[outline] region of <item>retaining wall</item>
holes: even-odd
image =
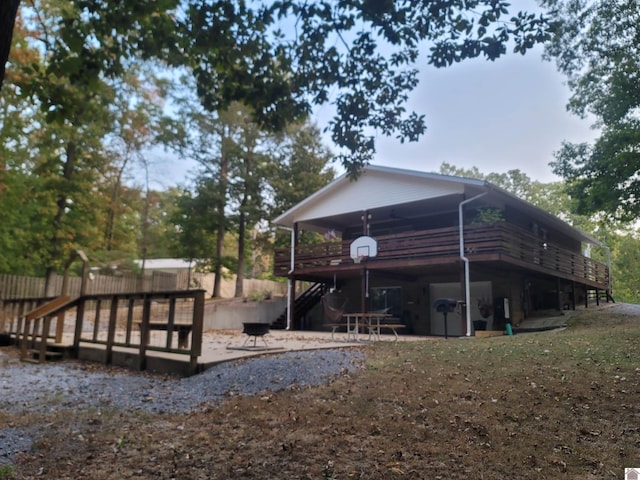
[[[244,322],[267,323],[271,323],[279,316],[283,313],[287,305],[287,297],[273,297],[272,299],[258,302],[250,301],[245,302],[215,303],[211,306],[205,307],[204,326],[204,330],[237,329],[241,330]]]

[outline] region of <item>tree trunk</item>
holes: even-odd
[[[63,242],[63,220],[66,210],[68,197],[62,190],[59,194],[56,202],[57,208],[56,214],[53,219],[53,229],[50,241],[49,254],[49,265],[46,270],[45,291],[48,296],[52,287],[52,283],[53,275],[56,271],[56,261],[61,261],[64,253]],[[67,144],[65,151],[66,155],[66,161],[63,168],[63,179],[70,183],[74,175],[77,152],[76,144],[72,141]]]
[[[226,232],[225,223],[225,215],[228,175],[228,161],[226,149],[224,148],[225,142],[225,137],[222,141],[223,146],[222,150],[221,159],[218,197],[217,208],[218,223],[216,245],[216,255],[214,274],[215,272],[213,292],[212,297],[221,297],[222,272],[224,250],[224,237]]]
[[[224,244],[223,246],[225,232],[225,228],[224,224],[220,224],[217,231],[216,248],[216,259],[214,273],[214,280],[213,297],[219,298],[221,295],[222,273],[222,257],[224,253]]]
[[[18,0],[4,0],[0,2],[0,89],[1,89],[5,74],[5,67],[10,51],[15,20],[20,1]]]
[[[110,203],[107,208],[107,221],[105,231],[106,250],[109,251],[113,250],[115,234],[116,210],[120,203],[120,195],[122,188],[122,178],[128,162],[128,152],[122,164],[118,170],[111,194]],[[147,186],[147,192],[148,190],[148,170],[146,162],[145,163]],[[148,196],[147,194],[145,210],[146,209],[145,215],[148,216]]]
[[[243,288],[245,264],[245,241],[246,217],[244,210],[247,201],[245,196],[242,202],[238,228],[238,259],[236,275],[235,297],[241,297],[244,295]]]

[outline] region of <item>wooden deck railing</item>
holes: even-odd
[[[505,222],[500,222],[490,225],[465,225],[465,255],[472,261],[504,261],[523,267],[579,280],[598,288],[607,289],[609,284],[609,272],[607,266],[577,253],[550,243],[543,243],[538,238],[524,230]],[[375,237],[378,243],[378,256],[367,260],[368,264],[377,264],[394,261],[423,261],[430,264],[447,263],[459,258],[459,234],[458,227],[451,227]],[[338,271],[345,269],[356,268],[349,255],[349,242],[329,242],[313,245],[301,245],[296,248],[294,272],[299,275],[312,275],[314,271],[325,271],[329,268]],[[274,271],[276,275],[287,276],[291,268],[289,249],[276,250]]]
[[[125,294],[86,295],[47,309],[56,300],[31,298],[25,299],[9,299],[3,301],[3,319],[0,328],[13,336],[24,351],[28,345],[38,345],[42,361],[46,343],[72,344],[72,352],[77,356],[81,344],[105,345],[104,364],[112,363],[114,347],[132,348],[137,355],[137,369],[146,370],[147,352],[154,351],[180,354],[188,357],[189,373],[195,373],[197,368],[197,358],[201,355],[204,311],[204,290],[181,291]]]

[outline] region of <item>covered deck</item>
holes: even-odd
[[[290,275],[299,280],[328,281],[335,275],[342,277],[358,277],[365,266],[369,270],[397,270],[406,276],[417,275],[427,267],[435,268],[460,263],[460,238],[458,226],[376,236],[379,254],[374,258],[367,258],[357,265],[350,256],[350,241],[339,240],[309,245],[297,245],[292,258],[290,249],[280,249],[276,251],[274,271],[276,275],[286,277]],[[541,242],[539,238],[525,230],[507,222],[497,222],[492,224],[472,224],[464,226],[464,255],[473,264],[497,265],[506,263],[512,268],[519,268],[579,283],[591,289],[609,290],[609,268],[602,263],[549,242]]]

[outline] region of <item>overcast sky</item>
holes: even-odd
[[[482,173],[502,173],[512,169],[519,169],[534,180],[549,182],[561,180],[553,174],[550,165],[555,151],[559,150],[563,140],[575,143],[593,140],[598,133],[591,129],[592,120],[583,120],[565,110],[570,93],[563,77],[557,70],[554,63],[542,60],[542,48],[538,47],[524,55],[510,53],[493,62],[478,59],[439,69],[423,64],[420,83],[410,98],[407,109],[425,115],[427,130],[419,142],[402,144],[394,138],[379,136],[376,141],[377,152],[373,164],[426,171],[438,171],[443,161],[464,168],[478,167]],[[193,164],[175,159],[172,155],[157,151],[153,161],[155,166],[152,181],[162,188],[184,182]],[[323,128],[334,113],[331,106],[318,108],[312,120]],[[535,0],[524,0],[516,6],[531,11],[536,11]],[[344,171],[340,165],[335,165],[340,173]],[[327,133],[327,145],[332,146]]]
[[[517,168],[536,180],[547,182],[559,180],[548,165],[564,140],[576,143],[593,140],[597,132],[591,129],[592,120],[583,120],[565,110],[570,93],[562,75],[556,71],[555,64],[542,60],[540,50],[523,56],[511,54],[494,62],[476,60],[443,69],[423,68],[421,83],[410,100],[410,108],[425,114],[428,130],[419,142],[401,145],[396,139],[379,138],[375,164],[437,172],[443,161],[465,168],[476,166],[484,173],[501,172]]]

